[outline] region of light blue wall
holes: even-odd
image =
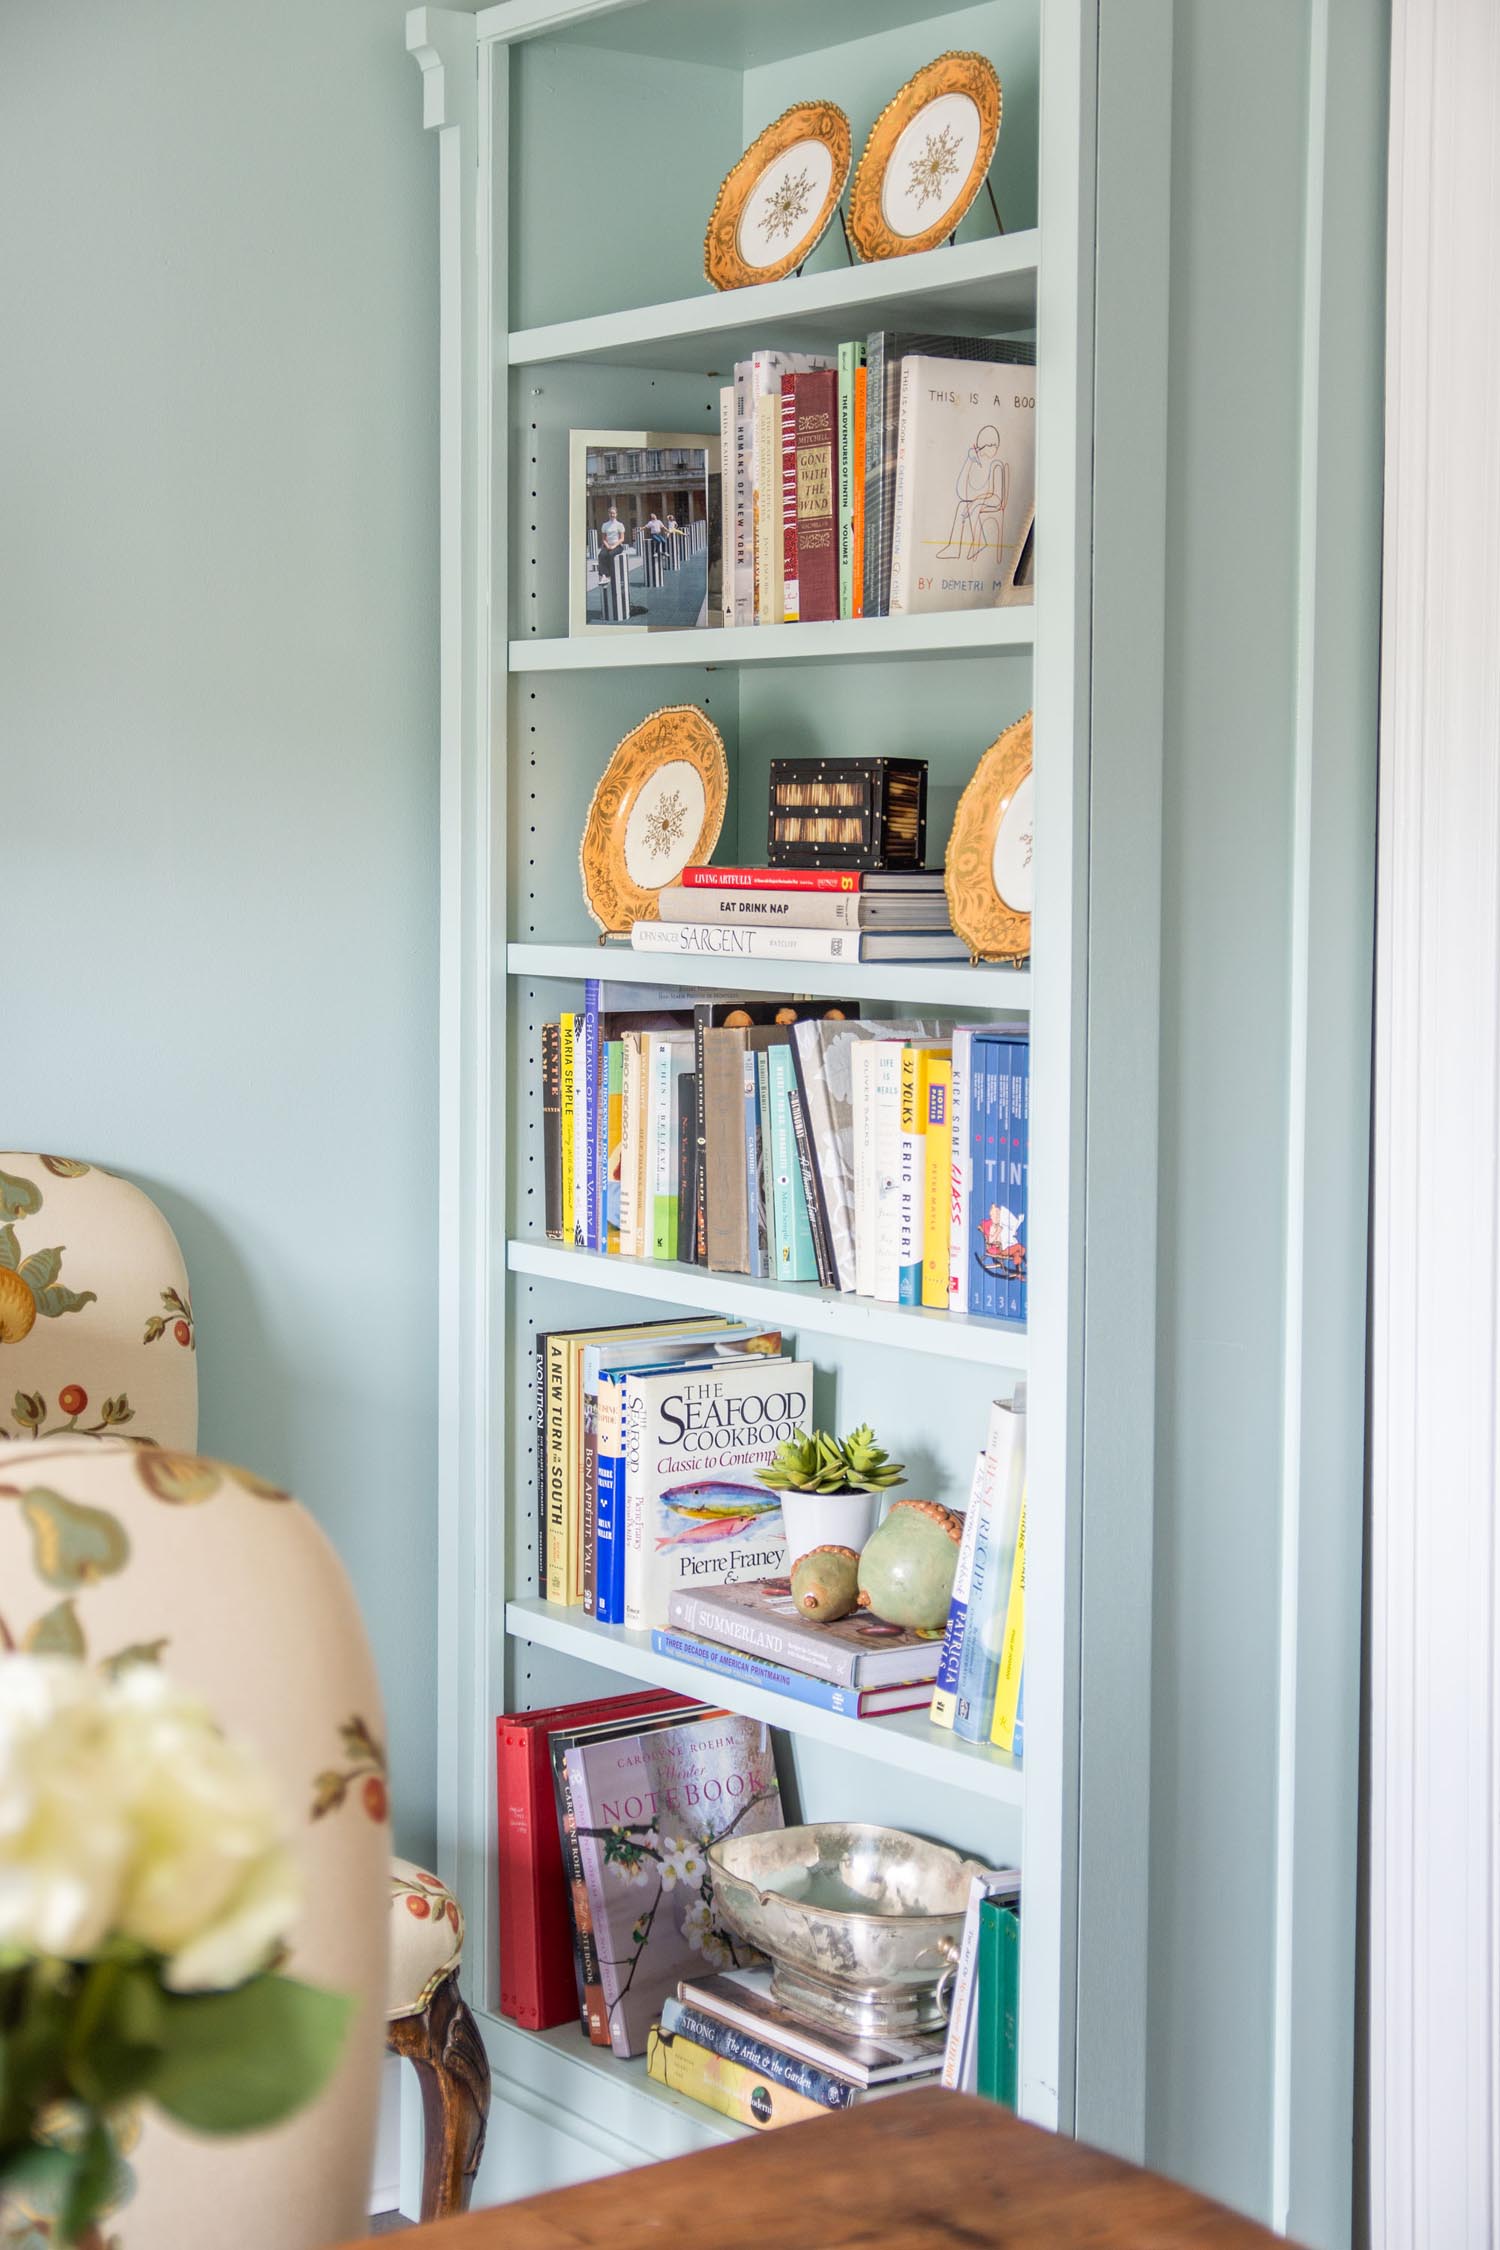
[[[160,1200],[183,1242],[201,1325],[204,1445],[289,1481],[331,1531],[355,1580],[386,1683],[401,1841],[425,1857],[433,1826],[436,822],[436,185],[398,12],[376,0],[135,0],[129,5],[0,9],[0,306],[0,815],[5,981],[0,1143],[84,1152],[137,1179]]]

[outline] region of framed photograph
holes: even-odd
[[[634,921],[659,919],[658,893],[678,881],[685,866],[709,861],[722,828],[728,788],[727,758],[722,737],[707,715],[695,705],[678,705],[651,713],[618,744],[597,786],[588,811],[579,855],[588,913],[606,934],[628,934]]]
[[[820,101],[795,104],[764,130],[738,160],[721,187],[706,230],[704,273],[714,287],[725,290],[783,278],[801,265],[819,241],[838,208],[849,171],[852,143],[849,119],[836,104]]]
[[[569,634],[642,632],[720,626],[722,556],[719,441],[703,433],[574,430],[570,435]]]
[[[859,256],[870,261],[936,248],[953,233],[983,188],[994,154],[1001,122],[1002,88],[992,62],[976,52],[949,52],[918,71],[883,110],[872,129],[856,173],[850,199],[849,232]]]
[[[1018,961],[1030,955],[1034,876],[1033,723],[1029,713],[1010,727],[987,749],[958,803],[945,862],[945,890],[953,928],[976,961]]]

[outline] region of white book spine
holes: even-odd
[[[735,490],[736,393],[733,382],[720,387],[720,532],[721,566],[720,609],[726,627],[734,623],[736,537],[735,516]]]
[[[969,1262],[967,1250],[969,1230],[971,1177],[969,1131],[971,1030],[967,1026],[955,1026],[952,1041],[952,1078],[950,1094],[951,1149],[949,1310],[966,1314],[969,1310]]]
[[[757,891],[721,891],[675,885],[658,894],[658,912],[662,922],[777,928],[859,930],[861,926],[861,900],[857,894]]]
[[[646,1413],[644,1403],[633,1394],[628,1380],[624,1383],[625,1475],[624,1535],[625,1539],[624,1622],[628,1629],[641,1630],[644,1622],[645,1570],[645,1531],[647,1504],[645,1477],[645,1439]]]
[[[736,364],[734,382],[735,406],[733,447],[729,459],[732,463],[733,535],[733,623],[741,627],[755,623],[755,582],[753,532],[752,448],[753,428],[752,364],[745,361]]]
[[[674,1044],[666,1038],[653,1038],[650,1050],[650,1073],[648,1123],[648,1191],[646,1203],[644,1255],[656,1256],[656,1221],[659,1199],[670,1194],[672,1181],[673,1101]]]
[[[1004,1607],[1008,1597],[1026,1481],[1027,1431],[1024,1388],[1019,1389],[1010,1403],[993,1402],[986,1448],[995,1464],[995,1501],[993,1523],[993,1542],[1003,1589],[1000,1595],[1002,1628]]]
[[[940,2083],[949,2090],[966,2091],[966,2063],[976,2060],[975,2026],[979,1935],[981,1906],[988,1890],[989,1877],[982,1872],[971,1879],[950,2005],[948,2031]]]
[[[852,1109],[852,1187],[854,1207],[855,1293],[874,1296],[876,1245],[875,1153],[875,1114],[872,1093],[872,1074],[876,1056],[875,1042],[855,1041],[850,1050]]]
[[[876,1210],[873,1296],[879,1302],[899,1303],[900,1292],[901,1149],[900,1114],[902,1044],[895,1041],[876,1041],[873,1088],[875,1196]]]
[[[784,581],[783,508],[781,453],[781,400],[779,392],[756,397],[755,463],[756,569],[756,624],[768,625],[782,622]]]
[[[632,927],[632,948],[639,951],[740,959],[785,959],[809,961],[856,962],[860,959],[860,933],[854,932],[752,927],[699,923],[677,924],[637,921]]]
[[[622,1118],[620,1193],[620,1253],[625,1256],[639,1256],[639,1222],[637,1190],[642,1104],[641,1063],[641,1034],[625,1032],[622,1043],[621,1105]]]
[[[903,613],[909,606],[912,553],[913,482],[915,463],[914,426],[917,369],[923,363],[913,355],[902,360],[900,381],[897,450],[892,527],[892,542],[888,607],[891,614]]]

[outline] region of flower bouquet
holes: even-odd
[[[268,1775],[252,1753],[221,1735],[208,1711],[147,1662],[107,1676],[68,1659],[14,1655],[0,1659],[0,2232],[22,2215],[44,2223],[56,2244],[93,2240],[93,2224],[129,2190],[120,2144],[143,2103],[204,2134],[265,2129],[299,2110],[327,2083],[341,2048],[352,2002],[278,1974],[275,1965],[302,1898]]]

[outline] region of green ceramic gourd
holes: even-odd
[[[890,1623],[919,1631],[940,1631],[946,1623],[962,1534],[962,1516],[927,1499],[897,1501],[865,1546],[857,1564],[858,1605]]]
[[[858,1554],[854,1549],[836,1545],[822,1545],[799,1557],[791,1569],[791,1590],[800,1614],[812,1622],[832,1622],[849,1614],[857,1607],[858,1581]]]

